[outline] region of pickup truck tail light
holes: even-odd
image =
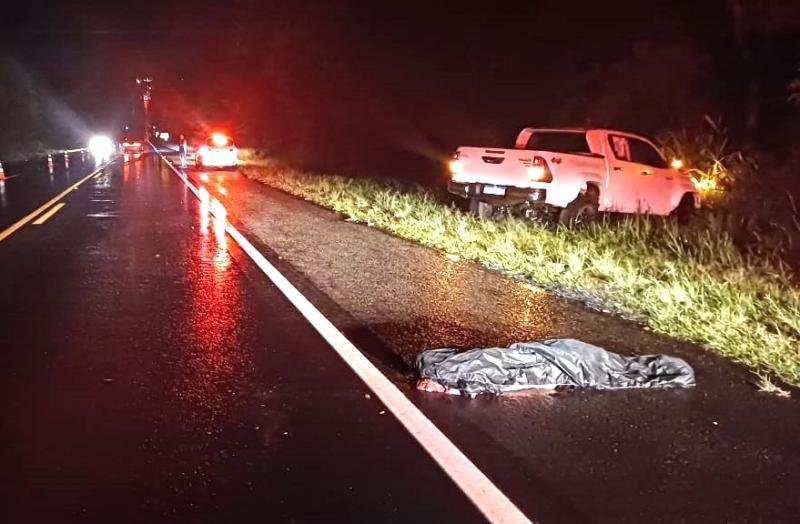
[[[529,182],[551,182],[553,179],[552,174],[547,163],[544,158],[538,156],[533,158],[531,165],[527,167],[527,174]]]
[[[456,151],[453,155],[452,160],[450,160],[448,165],[451,173],[453,175],[459,174],[463,169],[463,162],[459,160],[460,152]]]

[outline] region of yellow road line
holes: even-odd
[[[51,217],[63,207],[66,205],[63,203],[59,203],[54,206],[47,212],[39,217],[38,219],[33,222],[33,225],[41,225]]]
[[[99,173],[106,166],[104,165],[69,187],[59,194],[41,206],[0,233],[0,242],[11,235],[41,213],[46,209],[58,201],[70,192],[78,188],[80,185],[93,176]]]

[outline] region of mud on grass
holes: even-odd
[[[603,303],[608,309],[639,319],[654,331],[699,343],[762,374],[770,374],[793,386],[800,386],[800,291],[785,268],[777,261],[751,257],[739,251],[725,232],[708,223],[703,227],[680,228],[673,221],[631,217],[610,225],[596,224],[581,230],[556,229],[515,218],[481,221],[437,200],[422,188],[404,188],[389,183],[304,172],[268,159],[242,169],[248,177],[336,211],[359,222],[475,262],[546,287],[554,287]]]

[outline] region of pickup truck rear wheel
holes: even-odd
[[[598,203],[597,198],[591,191],[584,194],[581,194],[564,208],[559,214],[558,219],[558,224],[569,227],[578,227],[592,222],[596,220],[598,215]]]
[[[470,205],[469,209],[470,213],[476,216],[481,219],[486,219],[491,218],[494,213],[494,206],[485,202],[479,200],[479,199],[474,198],[470,200]]]

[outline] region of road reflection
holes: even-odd
[[[191,402],[198,408],[197,415],[203,418],[202,422],[215,426],[219,419],[225,416],[235,382],[240,375],[239,371],[246,361],[246,356],[240,348],[241,328],[239,315],[241,295],[236,274],[231,269],[231,259],[225,231],[227,222],[224,208],[202,188],[200,208],[191,242],[188,267],[190,293],[189,332],[183,363],[186,374],[180,395]]]
[[[493,345],[522,340],[529,340],[547,336],[553,329],[554,302],[552,297],[521,282],[496,280],[493,287],[484,280],[482,272],[476,272],[470,265],[460,261],[455,262],[444,257],[431,260],[415,272],[422,288],[415,290],[415,297],[408,301],[414,304],[416,317],[423,318],[436,340],[426,340],[416,347],[425,347],[429,345],[453,345],[473,348],[480,343]],[[475,341],[476,330],[486,336],[485,340]]]

